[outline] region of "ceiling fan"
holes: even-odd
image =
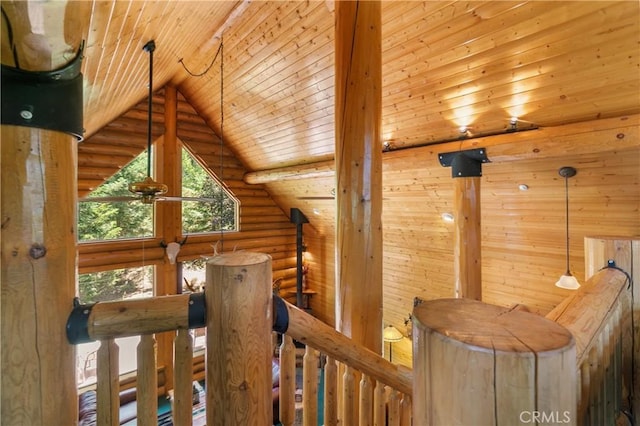
[[[137,182],[133,182],[128,185],[128,189],[134,196],[128,196],[87,197],[78,200],[82,202],[106,202],[129,201],[139,200],[145,204],[151,204],[155,201],[187,201],[216,202],[216,200],[211,198],[189,197],[173,197],[163,196],[168,190],[167,185],[155,181],[151,176],[151,160],[152,138],[152,107],[153,85],[153,53],[156,47],[154,40],[151,40],[143,46],[143,50],[149,53],[148,116],[147,147],[147,175],[144,180]]]

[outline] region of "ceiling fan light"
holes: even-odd
[[[559,280],[555,284],[557,287],[565,289],[574,290],[580,288],[580,285],[576,278],[567,271],[567,273],[561,276]]]
[[[143,181],[131,183],[128,187],[129,191],[139,196],[143,197],[143,202],[145,201],[145,197],[150,198],[149,203],[157,195],[161,195],[166,193],[168,189],[167,185],[160,183],[156,182],[150,177],[146,177]]]

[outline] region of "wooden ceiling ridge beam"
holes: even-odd
[[[561,157],[572,153],[603,152],[636,148],[640,147],[640,114],[596,120],[510,133],[443,143],[430,142],[420,146],[416,145],[401,149],[388,151],[385,155],[392,156],[398,155],[404,151],[411,151],[411,156],[415,156],[419,151],[434,154],[479,148],[488,148],[488,155],[491,162],[503,162],[524,160],[524,159]],[[262,184],[277,181],[329,177],[335,176],[335,161],[331,159],[273,169],[252,171],[245,174],[243,179],[246,184]]]

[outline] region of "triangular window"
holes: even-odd
[[[182,148],[182,196],[201,198],[206,201],[182,201],[182,229],[184,234],[200,233],[222,231],[236,231],[238,220],[238,201],[210,174],[202,166],[187,150]]]

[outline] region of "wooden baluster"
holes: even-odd
[[[386,426],[386,410],[385,389],[385,385],[381,382],[377,380],[374,392],[374,420],[373,422],[374,426]]]
[[[373,388],[374,386],[370,376],[363,374],[360,381],[359,406],[359,426],[371,425],[373,422]]]
[[[303,426],[316,426],[318,421],[318,409],[317,405],[318,399],[318,356],[317,351],[309,346],[306,346],[305,353],[303,359]]]
[[[341,418],[344,425],[356,425],[357,421],[354,396],[355,394],[355,373],[353,368],[344,364],[343,386],[342,405],[341,410],[342,414]]]
[[[279,415],[280,422],[284,426],[289,426],[293,425],[295,418],[295,363],[295,346],[291,337],[287,335],[283,335],[283,340],[280,349],[280,372]]]
[[[337,394],[337,367],[335,359],[327,356],[326,361],[324,375],[325,373],[324,388],[324,418],[325,426],[337,426],[338,421]]]
[[[589,404],[591,380],[590,373],[590,364],[587,358],[580,367],[578,376],[580,385],[578,398],[577,399],[578,403],[577,412],[577,424],[583,425],[586,424],[586,417]]]
[[[400,426],[400,399],[398,390],[392,389],[389,395],[389,399],[388,403],[389,409],[388,426]]]
[[[588,362],[589,368],[590,386],[589,390],[588,411],[588,424],[595,426],[598,426],[599,422],[597,415],[597,405],[598,383],[597,378],[598,362],[598,353],[597,349],[594,345],[589,352]]]
[[[158,399],[157,392],[157,346],[155,338],[153,334],[141,335],[141,339],[137,347],[137,392],[136,396],[137,404],[137,424],[144,426],[157,426]]]
[[[615,399],[615,379],[613,376],[615,369],[613,356],[614,356],[614,323],[615,315],[610,315],[606,325],[602,331],[603,337],[604,355],[605,359],[604,382],[604,392],[605,414],[606,412],[605,420],[606,424],[615,424],[616,413],[615,409],[617,405]]]
[[[400,408],[401,420],[400,422],[401,426],[411,426],[412,424],[411,415],[412,409],[411,396],[404,393],[400,403]]]
[[[119,426],[119,349],[114,340],[115,339],[107,339],[102,341],[97,353],[97,421],[97,426]]]
[[[173,421],[175,426],[192,426],[193,394],[193,337],[188,329],[180,328],[177,333],[174,342],[174,389],[172,413]]]

